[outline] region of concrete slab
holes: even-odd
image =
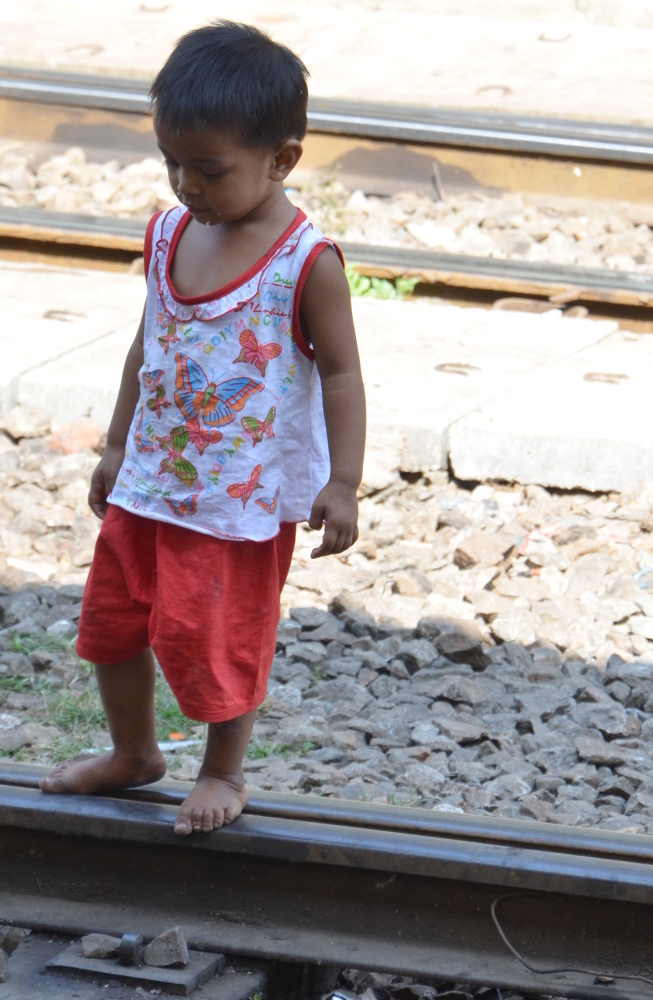
[[[56,428],[81,417],[88,417],[106,429],[111,419],[119,388],[125,358],[136,332],[137,320],[129,325],[70,352],[54,361],[43,364],[22,375],[18,383],[17,402],[35,405],[49,413],[52,426]]]
[[[60,400],[57,408],[39,398],[40,384],[28,381],[23,383],[23,391],[19,394],[19,383],[31,372],[49,362],[61,359],[61,370],[65,370],[70,352],[97,341],[128,325],[135,332],[141,314],[145,291],[143,279],[137,276],[27,264],[0,262],[0,295],[3,305],[3,319],[0,335],[2,364],[0,368],[0,416],[19,400],[49,411],[56,425],[58,421],[56,413],[74,405],[74,400]]]
[[[459,420],[450,429],[450,458],[456,474],[464,479],[501,479],[567,488],[579,487],[591,490],[624,490],[643,481],[653,482],[653,437],[650,413],[651,386],[653,382],[653,335],[636,335],[620,330],[566,360],[523,379],[514,389]]]
[[[311,72],[311,93],[320,96],[550,115],[606,120],[653,124],[649,81],[653,39],[653,12],[649,0],[499,0],[491,5],[483,0],[289,0],[281,8],[265,0],[239,0],[237,19],[257,24],[299,53]],[[218,18],[235,16],[231,0],[194,0],[186,4],[116,0],[107,5],[83,0],[5,0],[0,6],[0,59],[1,63],[92,73],[150,77],[158,70],[180,34]]]
[[[453,307],[425,301],[399,302],[359,298],[353,300],[367,397],[370,447],[366,480],[373,486],[374,464],[397,465],[404,471],[426,471],[447,466],[448,428],[465,415],[514,388],[528,374],[557,363],[601,340],[617,327],[615,322],[565,319],[558,310],[536,314]]]

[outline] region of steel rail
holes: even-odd
[[[319,796],[252,791],[246,810],[247,814],[285,819],[424,835],[459,838],[520,848],[525,847],[618,858],[622,860],[653,862],[653,837],[640,837],[598,830],[555,826],[535,822],[450,813],[402,807],[388,807],[367,803],[323,798]],[[187,783],[167,779],[152,785],[116,793],[113,797],[134,801],[176,806],[182,805],[191,786]],[[34,765],[27,766],[2,759],[0,763],[0,784],[38,790],[40,778],[50,772],[51,768]]]
[[[557,298],[562,302],[577,301],[606,302],[632,306],[653,306],[653,277],[646,274],[485,257],[343,242],[339,245],[348,261],[360,265],[365,273],[386,277],[409,274],[427,283]],[[138,220],[82,215],[37,209],[0,207],[0,238],[33,242],[126,251],[135,254],[142,253],[146,223]]]
[[[474,817],[458,816],[458,832],[447,835],[392,829],[394,807],[375,807],[374,824],[358,804],[348,818],[368,819],[359,825],[340,821],[337,802],[310,803],[311,796],[296,797],[324,814],[334,810],[330,823],[288,816],[290,797],[257,796],[267,814],[248,811],[229,827],[211,834],[177,838],[172,829],[176,808],[165,803],[106,797],[48,796],[24,785],[37,779],[41,769],[25,768],[21,787],[19,770],[3,767],[0,790],[0,921],[67,933],[135,931],[153,937],[172,923],[182,923],[193,946],[275,960],[367,968],[565,996],[606,1000],[613,995],[644,999],[651,991],[641,980],[653,980],[649,943],[653,927],[653,866],[640,860],[626,860],[593,851],[588,843],[581,854],[550,847],[488,842],[471,824],[465,837],[460,831]],[[542,969],[589,969],[592,974],[529,971],[511,948]],[[615,854],[628,854],[623,834],[615,842]],[[653,838],[632,837],[632,841],[653,850]],[[414,810],[426,831],[431,813]],[[542,832],[559,842],[560,831],[542,826]],[[618,979],[615,985],[593,980],[596,974]]]
[[[462,110],[442,109],[318,98],[310,98],[308,113],[309,130],[318,132],[407,143],[446,145],[477,149],[503,150],[508,152],[648,165],[653,164],[653,129],[641,126]],[[0,66],[0,98],[134,113],[144,115],[150,112],[149,81],[31,70]]]

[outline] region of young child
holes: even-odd
[[[93,661],[114,747],[109,755],[62,764],[40,783],[44,792],[90,794],[149,783],[163,777],[167,763],[156,742],[154,712],[155,654],[184,714],[208,725],[207,748],[198,781],[176,817],[175,833],[208,832],[236,819],[248,800],[241,767],[258,707],[263,700],[275,647],[281,593],[290,565],[298,521],[325,532],[312,558],[343,552],[357,540],[357,488],[361,480],[365,430],[365,404],[348,287],[338,249],[287,199],[283,185],[300,158],[306,127],[307,71],[298,57],[254,27],[221,21],[183,36],[153,83],[154,128],[180,207],[156,215],[148,226],[145,244],[147,295],[142,321],[127,358],[105,452],[92,478],[89,505],[103,522],[84,596],[77,648],[80,657]]]

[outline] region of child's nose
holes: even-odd
[[[191,195],[199,193],[199,188],[196,179],[193,178],[189,172],[187,172],[180,168],[178,173],[177,186],[178,192],[183,195]]]

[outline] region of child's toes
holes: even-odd
[[[226,815],[223,809],[219,808],[215,808],[213,812],[213,829],[217,829],[221,828],[226,821]]]
[[[228,806],[224,813],[224,823],[229,824],[235,819],[239,816],[242,810],[242,806],[239,803]]]
[[[203,828],[204,818],[204,811],[203,807],[199,806],[192,809],[191,815],[192,827],[195,832],[201,832]]]
[[[188,836],[193,830],[193,826],[192,821],[188,814],[183,812],[180,812],[176,819],[174,826],[174,832],[180,836]]]

